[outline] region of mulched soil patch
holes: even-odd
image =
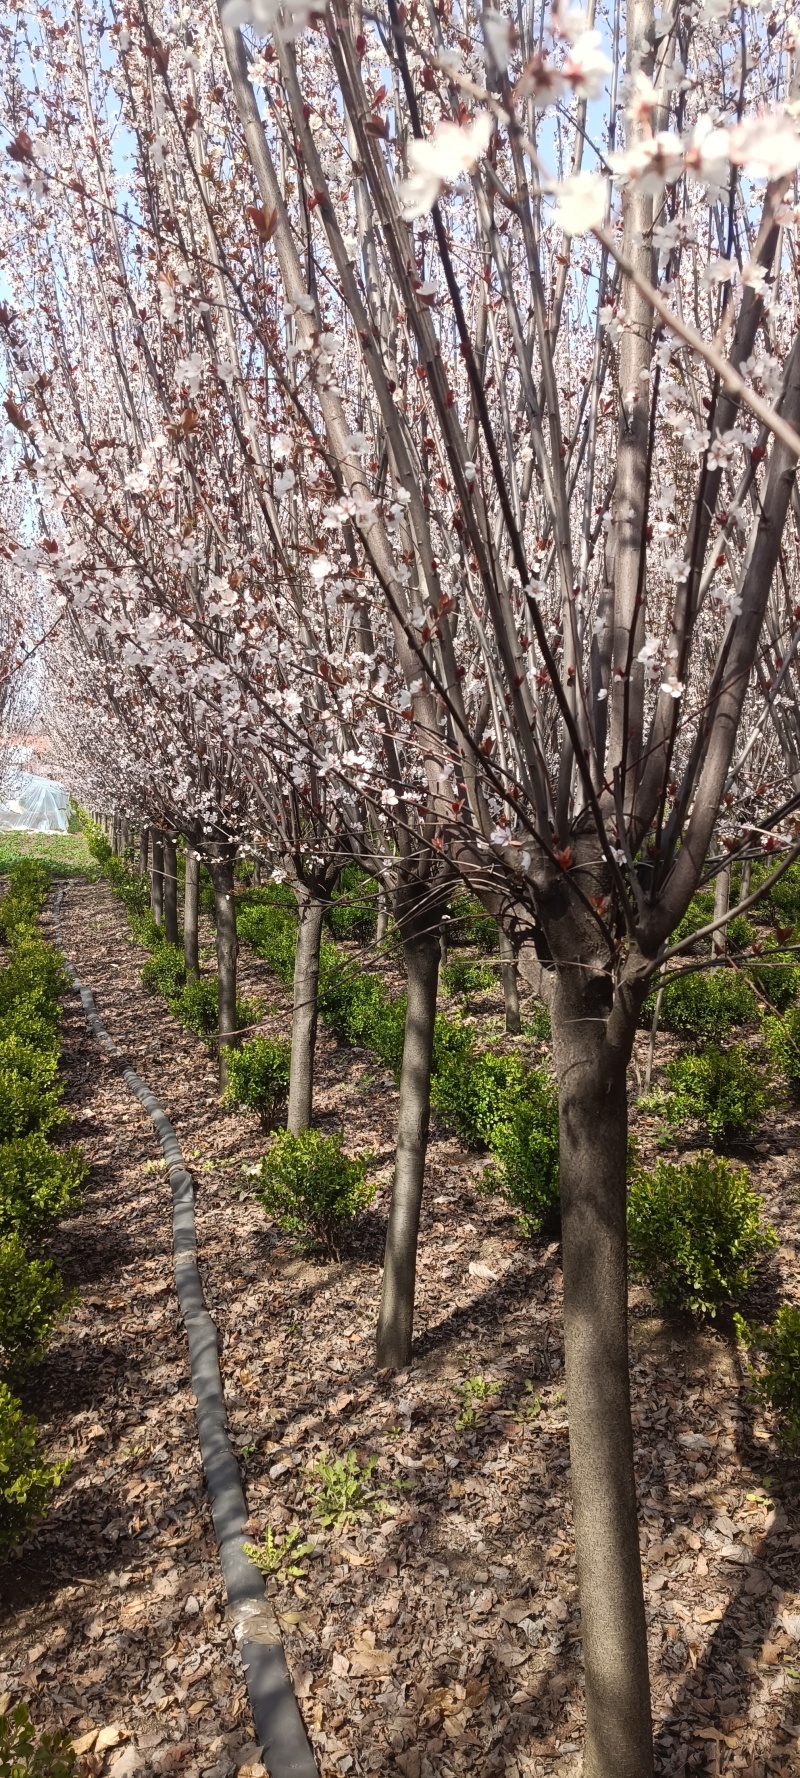
[[[372,1212],[329,1266],[298,1258],[252,1198],[252,1174],[266,1142],[253,1117],[221,1111],[210,1058],[138,984],[142,955],[105,884],[70,884],[63,912],[66,951],[95,995],[101,1020],[166,1105],[198,1185],[198,1239],[208,1305],[218,1324],[232,1437],[242,1459],[254,1536],[268,1523],[280,1537],[296,1526],[315,1547],[299,1578],[270,1582],[295,1682],[322,1774],[489,1775],[577,1774],[582,1730],[581,1647],[569,1505],[569,1457],[563,1386],[558,1245],[523,1242],[503,1204],[478,1192],[483,1160],[434,1130],[421,1241],[414,1368],[395,1381],[375,1376],[372,1357],[396,1100],[395,1085],[374,1058],[320,1035],[318,1113],[322,1127],[344,1126],[349,1146],[374,1150],[381,1188]],[[220,1610],[221,1588],[199,1471],[185,1348],[171,1285],[169,1193],[150,1125],[94,1045],[69,1000],[67,1063],[77,1130],[94,1159],[84,1213],[59,1233],[60,1260],[83,1297],[29,1391],[53,1449],[73,1455],[73,1468],[45,1525],[3,1573],[5,1620],[0,1640],[0,1688],[30,1699],[33,1717],[85,1727],[118,1723],[126,1736],[98,1771],[141,1749],[144,1770],[227,1775],[245,1760],[251,1728],[241,1673]],[[639,1286],[632,1293],[633,1386],[643,1546],[660,1772],[736,1772],[752,1778],[798,1771],[800,1710],[797,1472],[778,1457],[769,1426],[753,1412],[735,1348],[723,1332],[663,1321]],[[797,1117],[782,1116],[746,1156],[782,1240],[769,1290],[797,1299]],[[376,1459],[374,1507],[342,1531],[323,1531],[314,1512],[316,1463],[352,1451]],[[242,990],[268,1002],[265,1029],[288,1032],[289,996],[243,947]],[[463,1382],[479,1375],[495,1387],[465,1425]]]

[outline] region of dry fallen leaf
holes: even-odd
[[[93,1749],[99,1733],[98,1728],[94,1728],[73,1739],[71,1743],[73,1751],[77,1756],[83,1755]]]
[[[126,1736],[126,1730],[117,1722],[100,1729],[95,1744],[95,1751],[102,1752],[117,1746]]]

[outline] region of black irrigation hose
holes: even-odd
[[[278,1627],[259,1568],[245,1555],[242,1543],[248,1513],[237,1462],[228,1439],[225,1404],[219,1366],[217,1329],[205,1305],[197,1260],[193,1185],[174,1129],[157,1098],[129,1065],[99,1020],[92,994],[80,981],[66,957],[65,966],[80,997],[87,1022],[105,1056],[122,1064],[121,1076],[139,1100],[154,1124],[168,1168],[173,1202],[173,1243],[176,1291],[187,1334],[200,1449],[227,1596],[229,1614],[241,1654],[258,1741],[263,1747],[262,1760],[272,1778],[318,1778],[318,1772],[293,1690]],[[64,889],[59,888],[53,910],[54,923],[61,940],[60,908]]]

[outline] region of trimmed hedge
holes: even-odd
[[[87,1167],[78,1147],[60,1155],[49,1146],[47,1135],[66,1121],[58,1075],[60,1052],[60,997],[68,980],[59,956],[42,939],[36,924],[50,877],[41,862],[23,858],[9,872],[9,887],[0,904],[0,930],[11,951],[0,973],[0,1361],[8,1376],[20,1374],[43,1354],[55,1321],[71,1300],[52,1261],[28,1254],[27,1242],[39,1245],[61,1216],[74,1207]],[[36,1451],[36,1421],[27,1418],[5,1383],[0,1383],[0,1550],[14,1545],[42,1514],[67,1465],[42,1463]]]

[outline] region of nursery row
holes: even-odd
[[[661,1160],[651,1169],[641,1166],[632,1143],[628,1199],[628,1235],[631,1266],[664,1309],[712,1317],[741,1301],[776,1242],[744,1165],[702,1148],[684,1161]],[[558,1105],[553,1078],[514,1047],[483,1047],[473,1022],[437,1011],[432,1045],[431,1106],[468,1146],[488,1153],[482,1189],[499,1192],[515,1210],[524,1235],[557,1227],[559,1208]],[[305,1250],[336,1256],[343,1231],[371,1203],[370,1156],[348,1157],[341,1132],[328,1137],[307,1127],[275,1133],[253,1188],[267,1212]],[[678,1127],[701,1126],[717,1144],[755,1128],[767,1103],[767,1073],[743,1043],[726,1050],[713,1046],[675,1058],[665,1069],[671,1091],[656,1090],[643,1104],[664,1113],[665,1142]],[[399,1078],[403,1060],[406,995],[391,992],[380,978],[323,932],[320,936],[316,1004],[320,1016],[342,1041],[370,1050]],[[257,1003],[239,1002],[242,1040],[228,1055],[223,1102],[254,1109],[266,1131],[285,1120],[291,1078],[291,1046],[287,1039],[246,1034],[264,1011]],[[770,1329],[737,1320],[739,1335],[760,1358],[752,1380],[761,1400],[776,1411],[786,1448],[799,1448],[800,1435],[800,1312],[785,1303]],[[133,929],[153,950],[141,973],[145,986],[164,995],[171,1010],[187,1027],[213,1042],[217,985],[215,976],[188,977],[182,950],[168,943],[152,915],[133,908]],[[298,918],[294,896],[282,885],[246,889],[237,899],[237,931],[287,987],[295,982]],[[351,883],[341,901],[332,897],[328,927],[349,937],[363,915]],[[106,872],[128,907],[147,893],[146,881],[112,858]],[[793,1006],[767,1019],[767,1032],[785,1031],[790,1044]],[[525,1033],[543,1037],[547,1014],[539,1008]],[[734,972],[710,980],[754,993]]]

